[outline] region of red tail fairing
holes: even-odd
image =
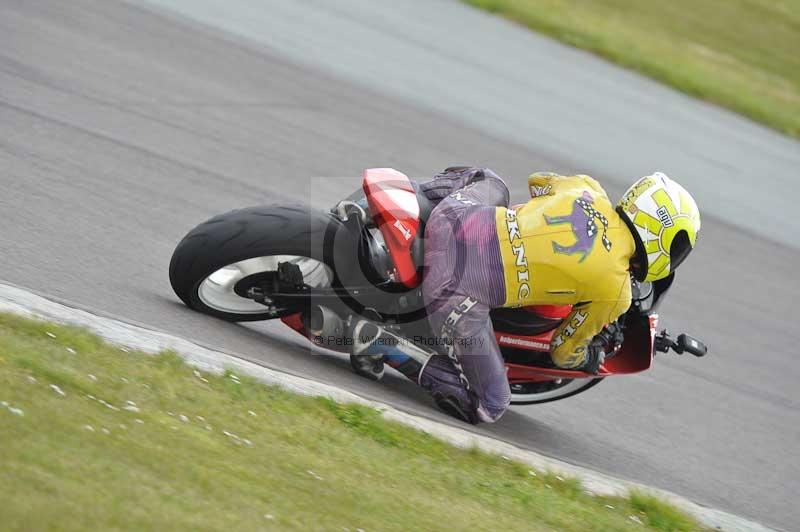
[[[420,211],[415,191],[408,177],[394,169],[386,168],[365,169],[363,176],[363,188],[374,219],[383,236],[396,269],[396,280],[409,288],[417,287],[422,280],[412,259],[411,247],[418,234],[420,226]]]

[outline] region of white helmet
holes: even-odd
[[[638,281],[653,281],[667,277],[688,255],[694,246],[701,226],[699,210],[692,196],[679,184],[660,171],[639,180],[630,187],[617,205],[617,211],[629,227],[636,241],[637,255],[639,267],[633,272]]]

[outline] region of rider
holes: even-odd
[[[597,181],[586,175],[566,176],[537,172],[528,178],[531,201],[509,209],[509,192],[503,180],[489,169],[454,166],[419,187],[437,205],[426,223],[425,238],[423,294],[433,332],[444,339],[442,351],[431,356],[412,346],[391,354],[385,343],[374,341],[355,345],[350,357],[356,372],[376,379],[381,377],[385,361],[431,392],[441,409],[468,422],[494,422],[506,411],[511,398],[504,362],[494,336],[489,314],[491,308],[536,305],[572,305],[572,311],[553,333],[550,356],[556,366],[597,374],[606,354],[592,338],[629,308],[631,301],[631,276],[641,282],[667,278],[692,250],[701,224],[697,204],[684,188],[660,172],[641,178],[628,189],[615,207]],[[370,327],[376,337],[378,329],[363,319],[356,328]]]

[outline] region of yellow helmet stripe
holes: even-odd
[[[661,274],[669,270],[670,262],[668,256],[664,254],[660,254],[657,259],[650,264],[648,271],[647,280],[652,280],[661,278],[667,276]]]
[[[676,216],[678,213],[672,200],[672,199],[664,189],[659,189],[652,194],[652,197],[658,207],[662,207],[666,208],[670,216]]]
[[[647,254],[657,253],[661,251],[661,249],[658,238],[653,240],[650,240],[644,243],[644,247]]]
[[[643,211],[639,210],[636,213],[633,219],[634,224],[645,229],[650,233],[654,235],[659,235],[662,229],[662,224],[660,220]]]
[[[685,215],[690,222],[690,228],[687,228],[688,233],[691,245],[694,247],[697,235],[697,231],[699,228],[699,213],[696,208],[694,201],[685,190],[681,190],[679,194],[681,203],[680,210],[681,214]]]

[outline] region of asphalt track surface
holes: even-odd
[[[274,368],[340,385],[364,396],[445,421],[424,394],[398,377],[371,384],[351,374],[346,358],[310,349],[278,324],[233,325],[196,314],[181,306],[168,284],[167,265],[175,244],[190,227],[214,214],[239,206],[288,201],[325,207],[357,187],[363,167],[393,166],[413,176],[427,176],[447,165],[467,163],[490,166],[508,178],[516,201],[524,201],[524,176],[533,169],[594,172],[580,156],[513,143],[447,111],[303,62],[289,59],[279,49],[154,10],[121,3],[78,1],[0,2],[0,278],[84,308],[183,336]],[[513,408],[498,424],[474,430],[582,465],[677,492],[695,500],[781,528],[800,529],[800,510],[793,499],[800,490],[800,402],[796,315],[799,251],[741,230],[720,212],[705,217],[701,245],[686,265],[661,314],[666,326],[697,334],[712,346],[706,360],[660,355],[650,373],[609,380],[581,396],[551,405]],[[761,143],[773,135],[747,123],[740,136],[756,131]],[[621,85],[634,76],[618,72]],[[792,141],[778,137],[777,144],[792,147]],[[612,195],[622,190],[610,180]],[[784,224],[797,224],[796,214]]]

